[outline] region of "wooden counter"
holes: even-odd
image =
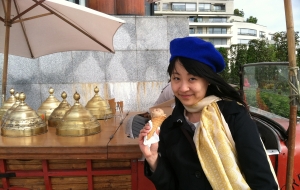
[[[95,135],[80,137],[68,137],[56,136],[56,128],[49,128],[47,133],[35,136],[14,138],[0,136],[0,177],[3,177],[0,181],[0,190],[9,189],[35,189],[40,190],[45,189],[49,190],[56,189],[60,190],[69,189],[75,190],[84,189],[136,189],[142,189],[138,186],[145,185],[153,190],[153,185],[142,174],[143,166],[143,162],[137,162],[143,156],[138,145],[138,139],[132,139],[127,137],[125,133],[125,128],[128,118],[137,114],[134,112],[124,116],[123,120],[119,117],[99,121],[101,125],[101,132]]]

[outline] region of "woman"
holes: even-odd
[[[226,83],[217,73],[223,71],[225,64],[222,55],[216,50],[212,44],[198,38],[188,37],[171,40],[170,49],[171,56],[168,71],[171,81],[171,86],[175,96],[175,107],[171,115],[163,122],[159,135],[160,141],[148,147],[143,144],[144,138],[151,128],[147,123],[139,135],[139,146],[145,157],[145,174],[155,185],[158,190],[171,190],[182,189],[187,190],[226,189],[252,189],[265,190],[278,189],[277,180],[261,140],[256,126],[249,114],[243,101],[235,89]]]

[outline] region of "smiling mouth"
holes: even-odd
[[[191,96],[192,95],[180,95],[180,97],[185,98],[187,98]]]

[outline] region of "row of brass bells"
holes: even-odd
[[[59,106],[60,102],[53,94],[54,93],[54,89],[51,87],[50,86],[49,91],[50,95],[49,96],[41,105],[38,109],[37,112],[41,115],[43,116],[41,117],[45,117],[46,122],[47,121],[51,114],[54,110],[56,108]]]
[[[3,103],[3,105],[0,110],[0,119],[1,121],[3,116],[9,108],[11,108],[11,107],[16,101],[16,97],[15,99],[14,92],[15,92],[13,88],[10,90],[10,92],[11,96]]]
[[[24,101],[26,97],[24,93],[21,94],[17,93],[15,94],[16,102],[7,110],[5,114],[2,118],[2,122],[1,131],[3,136],[17,137],[26,136],[30,136],[35,135],[42,134],[47,132],[47,125],[45,122],[49,116],[48,125],[56,128],[56,134],[62,136],[83,136],[92,135],[101,132],[100,124],[97,119],[89,110],[84,107],[79,103],[80,95],[76,92],[74,95],[75,103],[72,108],[66,100],[67,95],[64,91],[62,95],[63,100],[57,107],[56,104],[58,101],[53,95],[54,91],[51,87],[49,90],[50,95],[39,108],[37,113],[27,105]],[[45,113],[44,118],[40,118],[41,113]]]
[[[54,109],[50,116],[48,120],[48,126],[51,127],[57,127],[59,122],[63,117],[67,111],[71,108],[71,105],[66,101],[67,96],[66,92],[63,92],[61,95],[62,99],[63,99],[62,101],[57,108]]]
[[[89,101],[88,102],[85,107],[98,119],[108,119],[113,117],[112,111],[109,104],[98,95],[99,90],[97,86],[94,89],[95,94],[91,100]]]
[[[67,111],[63,117],[58,123],[57,127],[56,128],[56,134],[60,136],[86,136],[95,134],[100,132],[101,130],[100,124],[97,120],[95,116],[92,115],[92,113],[79,103],[80,95],[76,92],[73,97],[75,101],[74,105]]]
[[[23,92],[19,94],[19,98],[20,102],[18,106],[13,109],[11,113],[7,116],[1,126],[1,135],[3,136],[14,137],[19,137],[32,136],[42,134],[47,132],[47,125],[43,119],[29,106],[25,103],[26,96]]]

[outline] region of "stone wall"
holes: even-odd
[[[104,99],[115,98],[116,101],[124,101],[124,109],[132,111],[147,111],[153,104],[169,78],[167,74],[167,69],[169,57],[169,43],[173,38],[189,36],[189,27],[187,18],[173,16],[169,17],[163,16],[116,16],[126,21],[119,29],[114,37],[115,54],[96,51],[77,51],[57,53],[45,56],[35,59],[31,59],[14,56],[9,56],[7,87],[7,98],[10,96],[9,91],[12,87],[18,92],[23,92],[27,95],[25,102],[36,111],[49,95],[48,91],[51,86],[55,91],[54,96],[61,101],[61,94],[64,90],[68,95],[67,100],[72,106],[74,102],[73,96],[76,91],[81,95],[80,103],[85,106],[88,101],[94,96],[94,89],[97,85],[100,90],[99,95]],[[2,71],[3,63],[3,54],[0,54],[0,67]],[[1,71],[1,83],[2,85],[2,73]]]

